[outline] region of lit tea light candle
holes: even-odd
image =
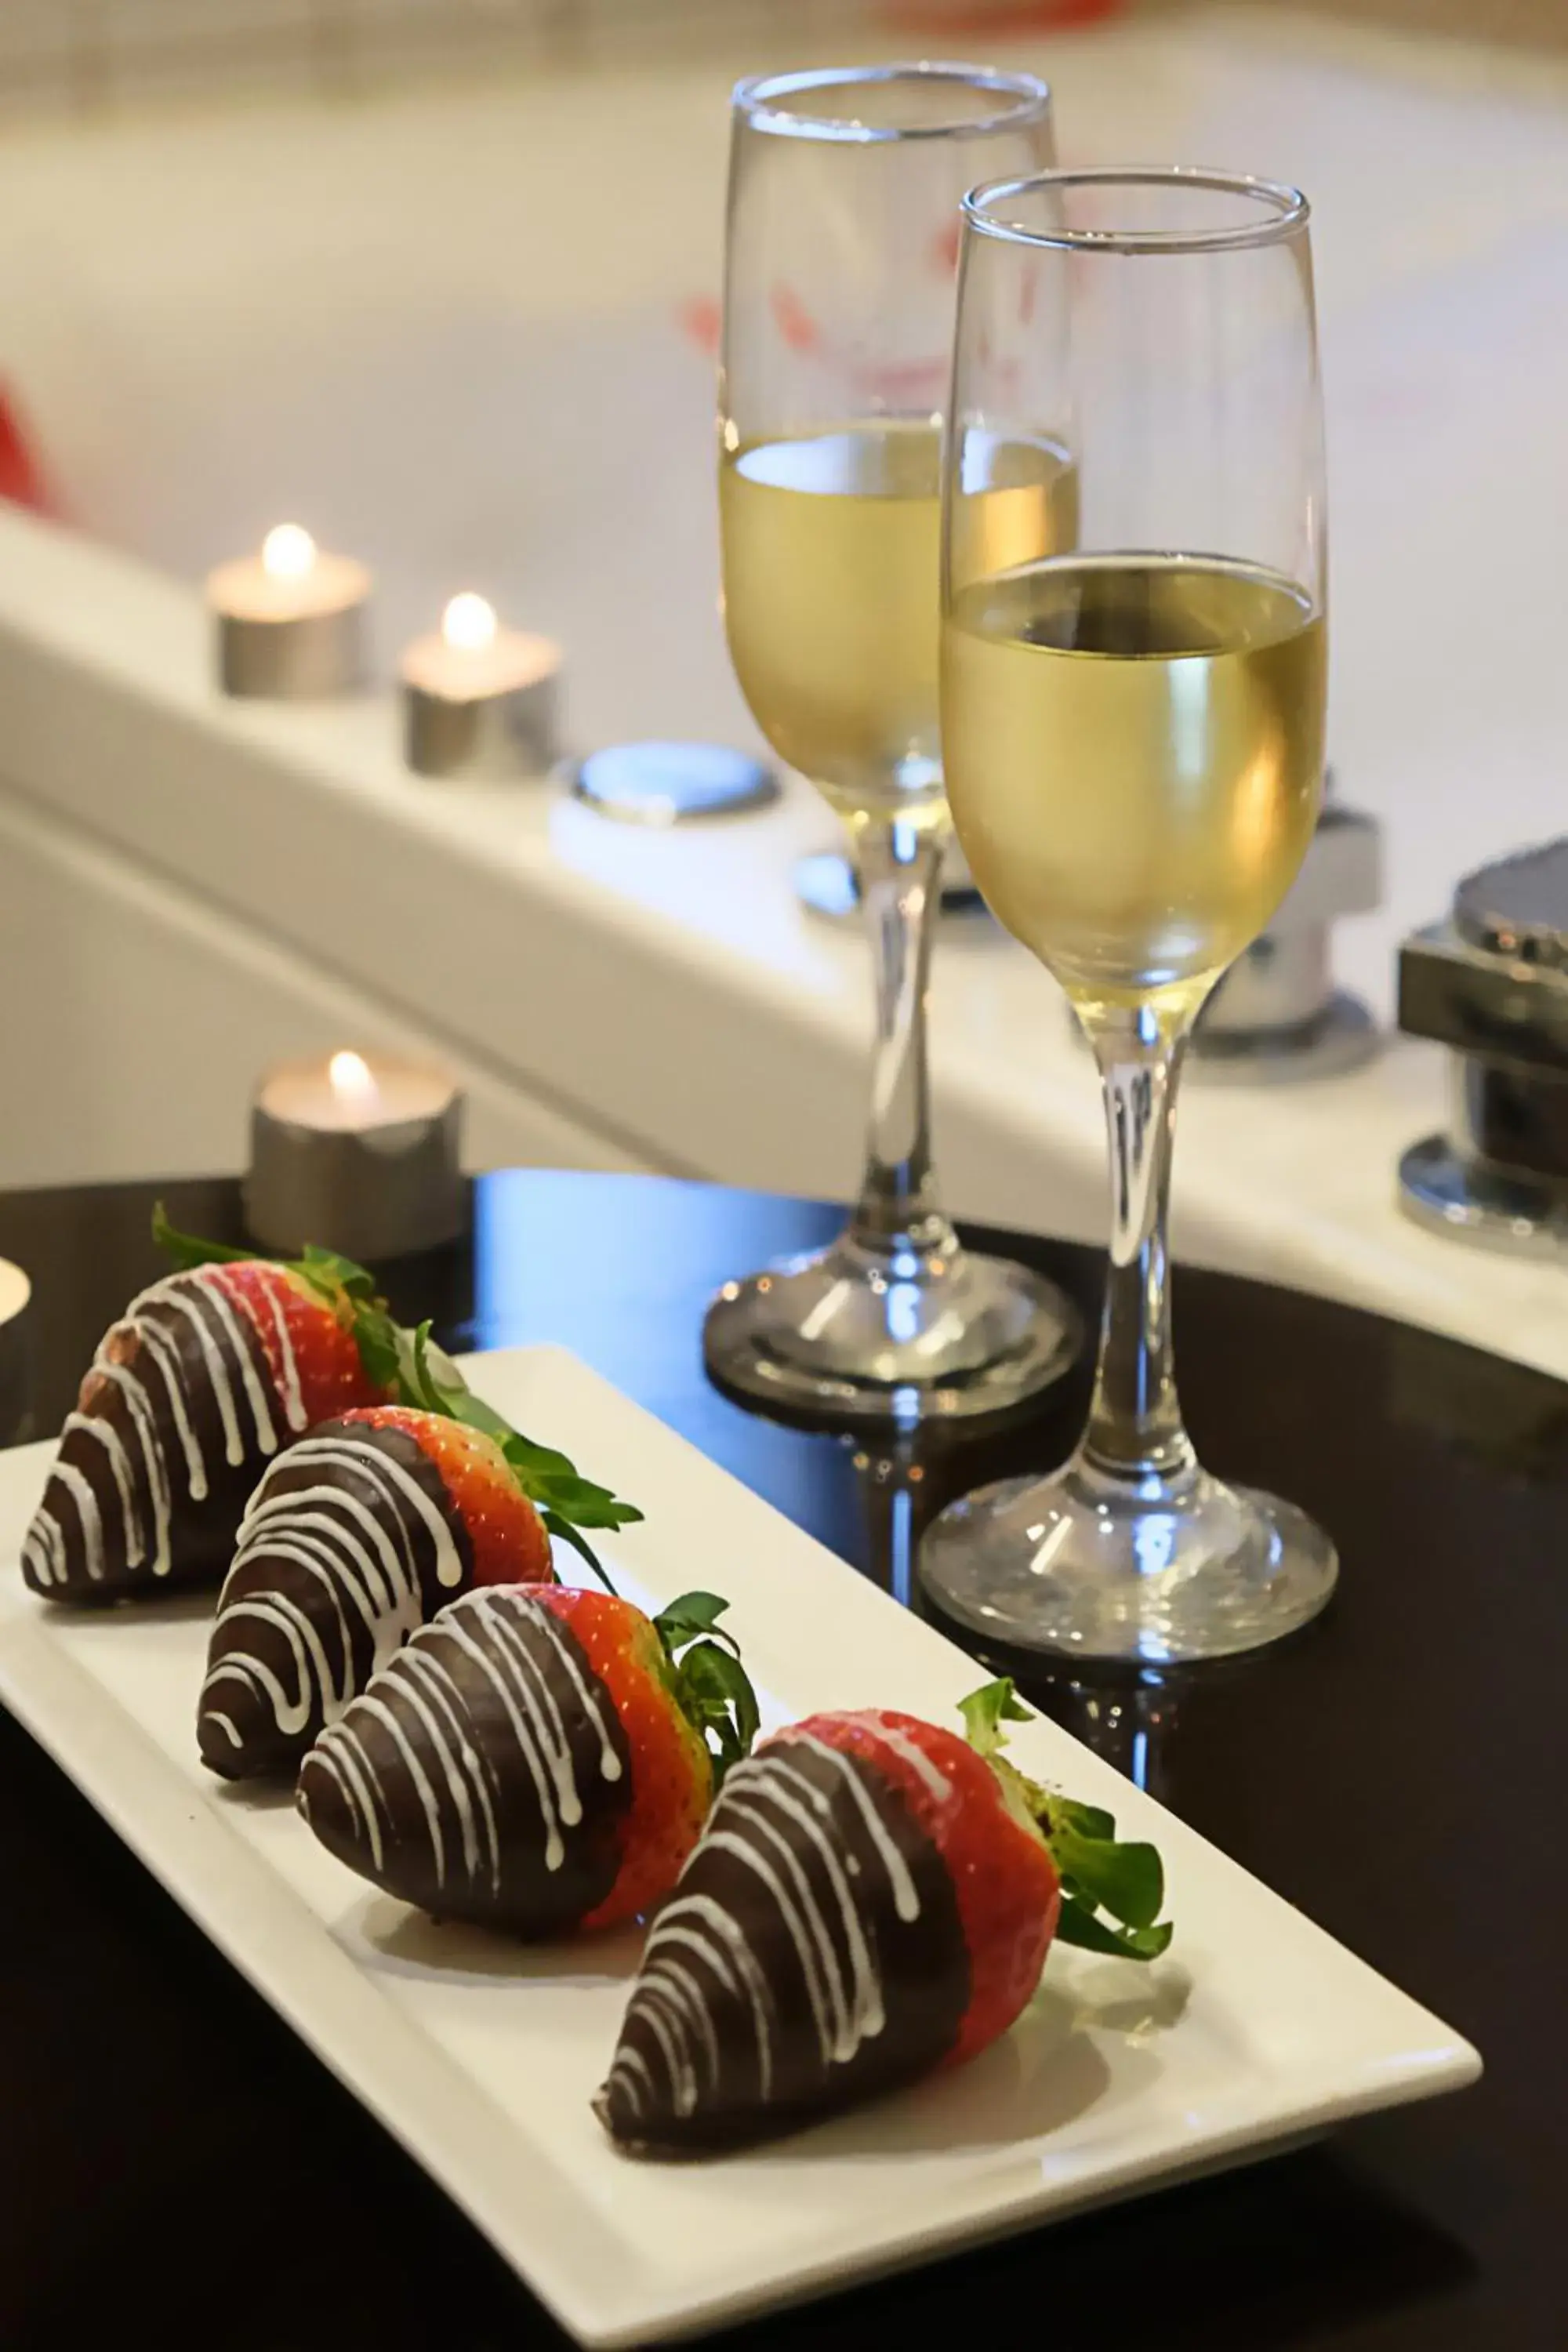
[[[466,1200],[460,1164],[461,1093],[448,1075],[436,1066],[386,1053],[363,1054],[346,1047],[326,1056],[281,1064],[265,1075],[252,1104],[250,1166],[243,1187],[247,1224],[257,1242],[290,1254],[311,1243],[373,1264],[450,1243],[465,1229]]]
[[[544,772],[554,760],[558,692],[562,666],[561,648],[551,639],[501,626],[493,608],[484,597],[467,592],[450,599],[439,632],[417,639],[407,648],[403,660],[407,765],[420,774],[468,780],[500,780]]]
[[[268,532],[258,555],[225,563],[209,574],[206,593],[216,621],[218,675],[223,690],[236,696],[285,698],[318,698],[344,693],[361,683],[364,668],[363,624],[372,580],[363,564],[320,550],[309,531],[295,523],[281,523]]]
[[[31,1318],[31,1282],[26,1272],[9,1260],[0,1259],[0,1444],[9,1444],[34,1433],[29,1409]]]
[[[322,1108],[335,1117],[335,1122],[346,1130],[374,1123],[384,1101],[381,1084],[367,1059],[353,1049],[341,1049],[331,1055],[328,1064],[329,1101]]]

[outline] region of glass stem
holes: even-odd
[[[1194,1010],[1175,1013],[1147,1004],[1124,1008],[1102,1006],[1080,1014],[1100,1070],[1106,1111],[1112,1205],[1110,1257],[1095,1386],[1080,1455],[1090,1467],[1124,1480],[1175,1479],[1195,1467],[1195,1457],[1182,1420],[1174,1377],[1168,1283],[1167,1213],[1178,1078]]]
[[[875,978],[876,1027],[866,1168],[849,1235],[853,1242],[880,1255],[900,1247],[926,1255],[956,1247],[955,1237],[938,1201],[931,1161],[926,1013],[945,835],[943,826],[902,816],[868,814],[852,825],[852,845],[871,948]]]

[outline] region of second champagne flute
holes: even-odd
[[[847,825],[876,964],[877,1033],[866,1173],[850,1226],[829,1248],[724,1286],[705,1323],[706,1360],[721,1381],[772,1402],[861,1420],[902,1421],[1000,1409],[1048,1383],[1073,1361],[1081,1338],[1077,1313],[1054,1287],[1017,1265],[963,1253],[939,1201],[930,1153],[925,1004],[941,863],[949,828],[939,754],[937,710],[941,436],[952,328],[959,200],[978,178],[1047,164],[1052,155],[1049,92],[1036,79],[954,65],[902,65],[791,74],[741,84],[734,96],[721,390],[721,509],[725,624],[736,675],[757,722],[781,758],[814,781]],[[1076,526],[1074,468],[1056,443],[1026,436],[974,447],[961,519],[982,570],[1043,559],[1071,545]]]
[[[1308,206],[1299,191],[1246,178],[1175,168],[1056,172],[974,190],[967,198],[949,441],[942,698],[942,742],[954,814],[975,877],[994,913],[1061,982],[1095,1053],[1104,1088],[1111,1186],[1110,1259],[1097,1376],[1087,1429],[1073,1459],[1049,1478],[1009,1480],[949,1507],[924,1538],[921,1580],[947,1612],[994,1640],[1076,1656],[1176,1663],[1244,1651],[1295,1630],[1325,1605],[1337,1574],[1332,1543],[1298,1507],[1205,1473],[1182,1423],[1172,1356],[1165,1230],[1177,1080],[1192,1024],[1217,978],[1269,922],[1301,864],[1321,803],[1326,673],[1322,441]],[[963,517],[970,436],[987,447],[1009,416],[1071,439],[1082,474],[1079,539],[1069,555],[976,565]],[[1237,1365],[1235,1378],[1267,1383],[1269,1368]]]

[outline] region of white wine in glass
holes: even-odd
[[[705,1360],[721,1383],[780,1407],[892,1425],[1009,1407],[1059,1376],[1079,1352],[1080,1318],[1057,1289],[1023,1266],[964,1252],[941,1206],[931,1161],[924,1006],[941,863],[951,828],[942,779],[938,714],[943,411],[951,362],[958,206],[965,189],[991,171],[1033,169],[1051,158],[1049,92],[1031,77],[926,64],[800,73],[744,84],[735,92],[721,385],[720,498],[725,626],[736,675],[757,723],[781,758],[810,779],[847,824],[874,956],[877,1031],[866,1167],[850,1226],[829,1248],[723,1286],[704,1323]],[[974,432],[953,503],[962,563],[978,578],[1060,555],[1076,542],[1076,474],[1065,444],[1027,428],[1003,437]]]
[[[1337,1575],[1333,1545],[1295,1505],[1213,1478],[1198,1463],[1180,1417],[1170,1341],[1166,1217],[1177,1074],[1191,1025],[1222,971],[1264,930],[1300,867],[1321,803],[1326,677],[1321,434],[1307,203],[1296,191],[1201,172],[1059,172],[975,189],[967,198],[946,476],[941,748],[954,820],[973,876],[994,911],[1061,982],[1096,1053],[1105,1094],[1112,1198],[1111,1239],[1100,1356],[1088,1425],[1075,1455],[1052,1477],[1007,1481],[949,1507],[925,1536],[921,1578],[941,1607],[1000,1644],[1096,1658],[1172,1664],[1246,1650],[1294,1630],[1324,1605]],[[991,442],[1011,419],[1061,436],[1078,459],[1079,516],[1070,550],[985,569],[970,563],[960,515],[970,437]]]
[[[1317,821],[1322,778],[1325,637],[1322,617],[1309,592],[1287,578],[1244,563],[1171,556],[1096,556],[1022,567],[957,591],[945,632],[943,685],[952,792],[973,877],[1000,919],[1054,971],[1074,1000],[1134,1003],[1153,994],[1199,1003],[1223,970],[1266,928],[1300,865]]]
[[[910,814],[928,804],[945,825],[937,722],[942,433],[927,419],[889,417],[724,451],[719,476],[727,631],[736,677],[772,746],[850,818],[892,809]],[[1075,473],[1063,453],[1048,444],[1018,442],[987,450],[963,497],[971,569],[983,573],[1048,556],[1075,544]]]

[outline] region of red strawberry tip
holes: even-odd
[[[1032,1719],[1009,1677],[1000,1677],[959,1702],[969,1744],[993,1767],[1011,1813],[1042,1838],[1061,1877],[1062,1901],[1056,1934],[1062,1942],[1147,1962],[1162,1955],[1172,1940],[1173,1924],[1158,1920],[1164,1898],[1163,1865],[1157,1848],[1148,1842],[1118,1840],[1111,1813],[1068,1798],[1026,1777],[1004,1754],[1006,1723]]]

